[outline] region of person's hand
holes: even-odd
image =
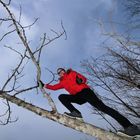
[[[76,83],[80,85],[81,84],[83,83],[83,80],[77,76],[76,77]]]
[[[38,83],[38,86],[42,88],[43,88],[45,84],[40,80]]]

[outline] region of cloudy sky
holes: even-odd
[[[111,12],[113,8],[113,20],[117,19],[121,20],[124,15],[120,14],[121,9],[119,4],[112,0],[37,0],[39,1],[31,0],[25,0],[21,1],[17,0],[13,0],[10,8],[17,18],[19,14],[19,5],[23,6],[22,7],[22,24],[27,25],[31,24],[35,18],[39,18],[38,22],[29,30],[27,32],[27,36],[30,41],[30,46],[34,49],[39,45],[39,41],[41,36],[46,32],[48,36],[54,36],[49,29],[53,29],[57,31],[61,31],[61,21],[63,21],[63,24],[67,33],[67,41],[64,36],[54,42],[48,46],[43,50],[43,54],[41,58],[42,76],[42,80],[47,83],[51,78],[50,73],[45,70],[46,67],[55,72],[58,67],[72,68],[78,71],[81,71],[80,65],[80,61],[90,58],[92,56],[97,57],[103,54],[105,50],[99,45],[104,41],[105,37],[101,35],[101,31],[97,23],[97,20],[101,19],[105,21],[106,29],[110,29],[110,25],[108,23],[110,10]],[[16,106],[12,104],[13,117],[19,117],[19,121],[15,123],[4,126],[0,126],[0,139],[3,140],[48,140],[54,140],[58,139],[63,140],[88,140],[93,138],[70,129],[49,120],[40,117],[26,110]],[[5,61],[1,61],[0,65],[1,69],[0,73],[1,77],[1,81],[0,86],[2,86],[10,71],[17,63],[19,58],[12,52],[2,47],[4,44],[9,45],[17,49],[21,50],[21,47],[18,43],[18,39],[16,35],[13,35],[8,38],[5,38],[1,43],[0,59]],[[77,106],[83,114],[85,120],[91,123],[106,129],[108,126],[105,122],[96,116],[91,114],[91,110],[88,104],[81,106]],[[33,93],[26,94],[22,95],[26,100],[31,102],[42,107],[47,108],[47,101],[40,95]],[[34,82],[35,78],[35,70],[34,72],[35,67],[29,64],[26,68],[26,80],[22,83],[25,87]],[[51,91],[51,95],[55,102],[58,108],[59,112],[63,113],[66,109],[61,105],[57,98],[61,93],[67,93],[63,90],[52,92]],[[7,31],[7,25],[1,25],[0,30],[0,35]],[[2,7],[0,7],[1,11],[0,15],[2,18],[5,13]],[[2,107],[5,105],[1,105]]]

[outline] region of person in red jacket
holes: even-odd
[[[87,103],[87,102],[100,111],[101,111],[107,114],[113,118],[121,125],[124,127],[124,133],[128,134],[129,135],[133,135],[140,134],[140,132],[139,128],[131,123],[131,122],[117,111],[104,104],[97,96],[87,83],[87,81],[86,77],[79,73],[71,69],[66,70],[62,68],[58,68],[57,71],[58,75],[60,76],[59,81],[60,82],[54,85],[46,84],[45,84],[41,81],[39,82],[43,85],[41,86],[51,90],[65,89],[70,94],[63,94],[59,95],[59,99],[64,106],[70,111],[70,113],[66,112],[64,113],[67,115],[71,117],[75,117],[82,118],[82,115],[80,111],[75,108],[72,104],[72,103],[76,103],[80,105]]]

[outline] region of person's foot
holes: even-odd
[[[117,132],[118,134],[126,136],[129,136],[132,137],[130,136],[135,137],[135,136],[138,137],[136,136],[140,137],[140,128],[136,127],[138,126],[133,125],[131,126],[127,127],[129,128],[124,129],[124,131],[120,130]]]
[[[74,111],[70,113],[64,112],[64,114],[70,117],[75,118],[82,118],[82,117],[81,113],[79,113],[75,111]]]

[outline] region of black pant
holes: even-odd
[[[113,118],[121,125],[125,128],[126,128],[133,124],[126,118],[117,111],[109,107],[102,102],[95,94],[91,89],[88,88],[84,89],[80,92],[75,95],[60,94],[59,99],[62,103],[70,112],[75,111],[79,113],[81,113],[70,103],[76,103],[81,105],[87,102],[89,103],[96,108],[101,111],[107,114]]]

